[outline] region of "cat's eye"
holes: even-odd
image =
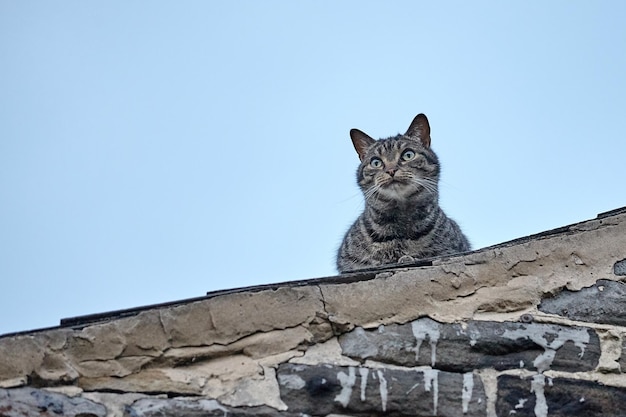
[[[381,159],[377,158],[372,158],[370,162],[370,166],[374,168],[381,168],[383,165],[383,163]]]
[[[402,160],[407,161],[409,161],[415,158],[416,154],[413,150],[409,149],[408,149],[404,151],[401,156]]]

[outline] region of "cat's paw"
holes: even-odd
[[[408,263],[416,261],[414,260],[416,259],[411,256],[407,255],[404,255],[398,259],[398,263]]]

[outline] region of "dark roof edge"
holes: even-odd
[[[613,216],[626,213],[626,206],[624,207],[623,207],[604,212],[598,214],[596,218],[599,219]]]

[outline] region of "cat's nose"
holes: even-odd
[[[393,177],[397,171],[397,168],[395,167],[388,167],[385,172],[389,174],[389,175]]]

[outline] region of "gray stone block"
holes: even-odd
[[[473,321],[464,325],[439,323],[428,318],[423,318],[407,324],[383,326],[373,330],[356,329],[338,338],[344,355],[357,359],[369,359],[404,366],[431,366],[437,369],[455,372],[468,372],[482,368],[493,368],[499,370],[522,368],[543,371],[548,369],[570,371],[588,371],[596,368],[600,355],[599,338],[593,330],[580,327],[570,327],[546,324],[508,322],[504,323]]]
[[[623,417],[626,400],[626,388],[612,387],[589,381],[568,379],[552,379],[539,374],[532,377],[523,379],[516,376],[499,376],[498,381],[498,397],[496,405],[497,416],[534,417]]]
[[[626,284],[620,282],[608,280],[598,280],[595,284],[590,287],[584,288],[579,291],[574,291],[564,290],[555,297],[544,299],[539,306],[539,310],[547,313],[556,314],[566,317],[573,320],[622,326],[626,326]]]
[[[219,403],[218,401],[204,398],[191,398],[156,399],[141,399],[126,408],[124,413],[124,417],[210,417],[222,417],[226,416],[231,417],[302,417],[301,413],[282,412],[270,407],[265,406],[255,407],[230,407]]]
[[[476,416],[486,416],[486,399],[481,378],[472,373],[458,374],[429,369],[413,369],[353,367],[343,367],[328,365],[307,365],[285,364],[280,366],[277,373],[281,394],[281,398],[291,411],[318,416],[333,414],[368,416],[376,415],[395,416],[419,416],[436,415],[441,417]]]
[[[91,401],[80,397],[69,397],[62,394],[34,388],[17,388],[15,389],[0,389],[0,416],[5,417],[45,417],[52,416],[56,417],[60,416],[69,417],[106,417],[107,411],[103,405]]]

